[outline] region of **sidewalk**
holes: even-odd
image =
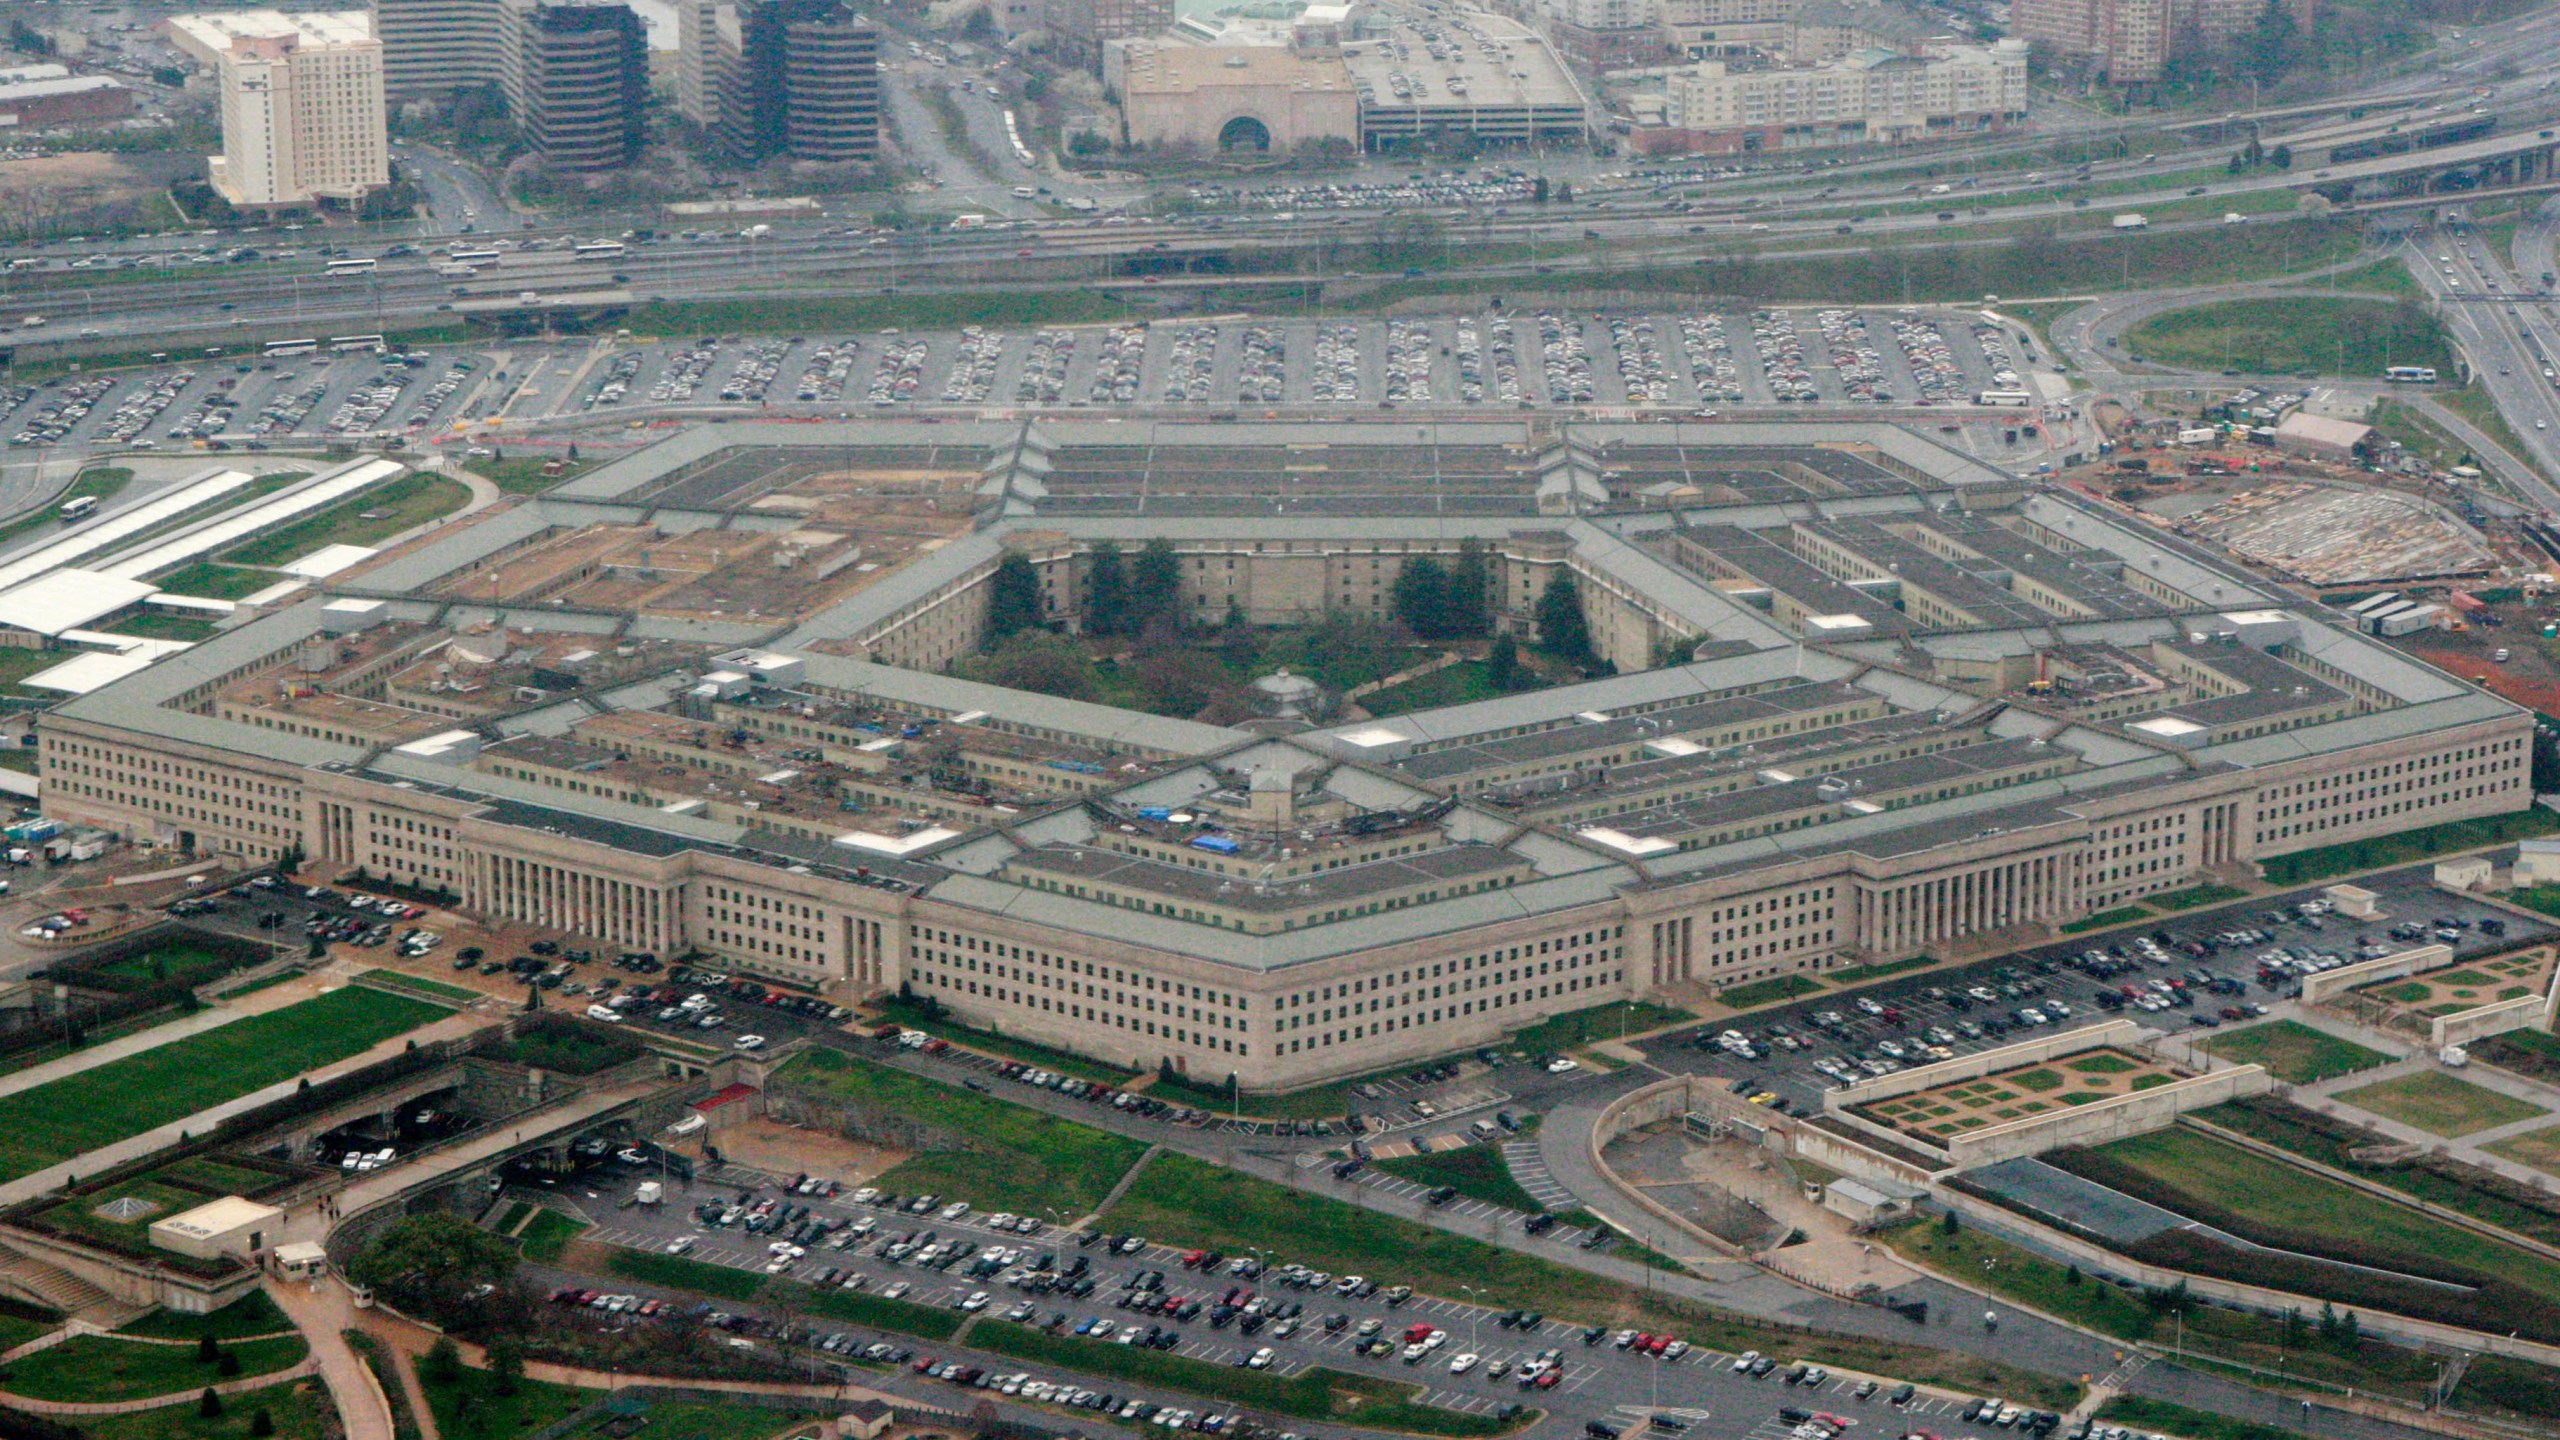
[[[269,1278],[262,1287],[299,1329],[313,1352],[305,1364],[318,1372],[335,1400],[349,1440],[393,1440],[394,1428],[390,1407],[362,1357],[346,1342],[344,1331],[359,1327],[360,1315],[341,1282],[330,1276],[308,1284]]]

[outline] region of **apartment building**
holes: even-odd
[[[1863,144],[1899,144],[2002,130],[2024,119],[2028,107],[2027,46],[2023,41],[2003,40],[1990,47],[1951,47],[1924,57],[1881,49],[1862,50],[1821,65],[1746,70],[1712,59],[1670,79],[1661,126],[1640,130],[1634,138],[1637,148],[1653,153],[1750,153]]]
[[[229,203],[245,209],[300,207],[323,201],[352,203],[390,183],[382,48],[362,12],[283,12],[255,10],[176,17],[165,28],[176,46],[217,74],[224,153],[208,160],[209,179]]]
[[[2282,5],[2306,32],[2315,18],[2317,0],[2017,0],[2012,9],[2011,36],[2044,45],[2059,56],[2093,58],[2112,84],[2136,84],[2159,80],[2169,62],[2187,48],[2223,45],[2255,28],[2271,7]]]

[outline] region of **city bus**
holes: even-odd
[[[501,253],[493,249],[456,249],[448,252],[447,261],[454,264],[497,266],[501,263]]]
[[[378,334],[361,334],[331,337],[329,344],[334,353],[346,353],[358,351],[371,351],[379,353],[385,348],[384,336]]]
[[[572,254],[576,260],[605,260],[620,259],[626,252],[626,246],[620,241],[597,241],[577,245]]]
[[[2435,383],[2438,379],[2438,372],[2433,367],[2413,366],[2391,366],[2384,371],[2384,379],[2394,383]]]
[[[95,496],[80,496],[66,502],[60,507],[59,516],[64,522],[76,521],[87,517],[97,509],[100,500]]]
[[[2030,392],[2022,389],[1995,389],[1978,392],[1977,404],[1984,407],[2026,407],[2032,404],[2033,398]]]
[[[313,353],[317,348],[318,340],[311,338],[269,341],[263,346],[262,355],[271,358],[297,356]]]
[[[329,260],[324,272],[329,275],[354,275],[374,272],[379,264],[375,258],[342,258]]]

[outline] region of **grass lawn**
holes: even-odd
[[[2475,1358],[2465,1372],[2463,1380],[2451,1399],[2465,1408],[2489,1408],[2545,1420],[2560,1419],[2560,1370],[2508,1357],[2482,1354]]]
[[[1803,974],[1790,974],[1721,990],[1715,995],[1718,1002],[1738,1011],[1776,1003],[1821,991],[1824,987],[1818,982]]]
[[[950,1309],[839,1288],[810,1288],[808,1295],[797,1302],[802,1314],[826,1317],[935,1341],[948,1341],[968,1317]]]
[[[193,1340],[209,1332],[223,1342],[253,1336],[275,1335],[294,1330],[293,1324],[262,1290],[252,1290],[243,1298],[209,1315],[193,1315],[165,1309],[156,1310],[119,1328],[118,1333],[151,1338]]]
[[[758,1273],[656,1252],[614,1248],[605,1266],[611,1274],[641,1283],[684,1290],[741,1303],[751,1302],[765,1287],[765,1277]]]
[[[1485,1303],[1501,1308],[1521,1306],[1580,1323],[1608,1323],[1683,1334],[1695,1342],[1733,1351],[1749,1348],[1984,1393],[2031,1395],[2044,1405],[2068,1405],[2079,1392],[2077,1385],[1967,1356],[1904,1343],[1825,1334],[1804,1335],[1727,1312],[1663,1297],[1542,1259],[1217,1167],[1179,1154],[1164,1154],[1151,1163],[1120,1202],[1107,1211],[1105,1229],[1142,1232],[1155,1240],[1245,1253],[1259,1247],[1315,1268],[1413,1285],[1424,1294],[1454,1298],[1464,1286],[1483,1290]]]
[[[1691,1011],[1644,1002],[1617,1002],[1559,1015],[1507,1037],[1499,1048],[1520,1051],[1537,1056],[1691,1021],[1697,1018]]]
[[[2151,909],[2166,912],[2188,909],[2246,898],[2247,892],[2235,887],[2213,883],[2205,883],[2143,897],[2143,904]]]
[[[644,1411],[646,1436],[651,1440],[765,1440],[820,1414],[819,1410],[796,1411],[740,1402],[651,1402]],[[613,1422],[610,1415],[598,1415],[592,1424],[569,1431],[561,1440],[575,1440],[608,1433],[603,1427]]]
[[[426,1002],[350,986],[267,1014],[250,1017],[0,1099],[0,1177],[16,1178],[114,1141],[182,1119],[197,1111],[352,1056],[447,1013]]]
[[[129,468],[114,466],[98,466],[81,471],[56,501],[0,526],[0,542],[11,540],[42,526],[55,523],[60,504],[85,496],[95,496],[103,504],[121,491],[131,479],[133,473]]]
[[[62,1317],[51,1312],[39,1312],[32,1306],[13,1305],[10,1309],[0,1310],[0,1350],[11,1348],[61,1327]]]
[[[1140,1072],[1119,1068],[1083,1056],[959,1023],[946,1013],[934,1015],[927,1006],[892,995],[870,1006],[880,1019],[924,1030],[971,1049],[1117,1087],[1127,1086]]]
[[[2552,1302],[2560,1302],[2560,1263],[2218,1140],[2191,1129],[2173,1128],[2107,1144],[2099,1153],[2146,1172],[2182,1191],[2264,1226],[2299,1232],[2310,1222],[2321,1232],[2348,1237],[2370,1249],[2458,1266],[2476,1274],[2499,1277]]]
[[[587,1223],[547,1208],[538,1212],[520,1233],[522,1252],[526,1260],[541,1264],[555,1264],[570,1241],[590,1227]]]
[[[135,1413],[80,1416],[76,1423],[89,1440],[250,1440],[257,1413],[264,1409],[274,1426],[274,1440],[319,1440],[324,1433],[336,1433],[334,1408],[316,1379],[301,1379],[223,1398],[224,1414],[210,1420],[199,1415],[194,1404],[184,1403]],[[324,1413],[331,1422],[324,1430]]]
[[[535,494],[567,482],[597,467],[602,462],[585,459],[571,461],[562,456],[535,454],[502,459],[483,457],[467,460],[463,466],[466,470],[494,482],[501,491],[510,494]],[[556,461],[563,467],[559,474],[544,475],[544,468]]]
[[[481,992],[426,977],[416,976],[384,967],[364,972],[358,978],[376,984],[382,984],[462,1003],[470,1003],[483,997]]]
[[[469,490],[461,483],[427,472],[416,472],[362,492],[281,527],[267,531],[232,548],[218,558],[240,565],[280,565],[333,544],[373,545],[393,535],[452,512],[469,500]]]
[[[2105,1402],[2096,1413],[2100,1421],[2178,1436],[2186,1440],[2310,1440],[2302,1432],[2253,1421],[2241,1420],[2140,1396],[2120,1395]]]
[[[2150,918],[2151,912],[2139,905],[2121,907],[2099,912],[2058,927],[2060,933],[2075,934],[2130,924]]]
[[[775,1080],[819,1097],[904,1114],[944,1136],[951,1148],[919,1154],[880,1177],[880,1185],[906,1193],[929,1192],[965,1199],[982,1208],[1038,1214],[1050,1206],[1084,1212],[1094,1208],[1147,1149],[1143,1143],[903,1072],[867,1063],[832,1050],[813,1049],[787,1063]]]
[[[2529,468],[2538,470],[2542,468],[2534,458],[2534,454],[2498,408],[2494,399],[2482,385],[2476,382],[2458,389],[2439,390],[2433,395],[2436,400],[2486,434]]]
[[[1504,1207],[1533,1213],[1545,1209],[1514,1181],[1497,1146],[1479,1143],[1463,1149],[1376,1161],[1376,1169],[1429,1186],[1454,1185],[1460,1195]]]
[[[238,600],[290,578],[279,571],[198,561],[165,573],[156,580],[163,590],[177,594],[213,599]]]
[[[2556,1176],[2560,1176],[2560,1125],[2527,1132],[2487,1144],[2484,1148],[2492,1153]]]
[[[2261,871],[2270,883],[2289,886],[2545,835],[2560,829],[2560,814],[2538,806],[2505,815],[2445,823],[2366,840],[2306,850],[2260,861]]]
[[[519,1380],[514,1396],[500,1395],[487,1371],[465,1367],[453,1383],[431,1383],[427,1372],[434,1367],[419,1367],[420,1384],[442,1440],[510,1440],[557,1423],[596,1398],[599,1392],[527,1379]]]
[[[162,613],[144,613],[131,616],[106,627],[106,632],[143,638],[195,643],[208,639],[218,631],[214,622],[196,616]]]
[[[2387,257],[2356,268],[2304,282],[2322,289],[2360,292],[2414,298],[2422,296],[2424,292],[2399,260]]]
[[[2212,1036],[2203,1041],[2204,1048],[2219,1058],[2242,1064],[2257,1063],[2281,1080],[2291,1084],[2307,1084],[2387,1063],[2389,1056],[2288,1018]]]
[[[1495,698],[1504,693],[1493,685],[1490,667],[1483,662],[1469,660],[1369,695],[1356,702],[1373,716],[1384,717],[1414,711]]]
[[[2305,296],[2230,301],[2174,311],[2138,325],[2124,337],[2124,347],[2138,360],[2192,369],[2288,374],[2299,371],[2372,378],[2390,365],[2420,365],[2451,371],[2455,361],[2440,324],[2417,305],[2405,302]]]
[[[2549,1113],[2543,1108],[2438,1071],[2424,1071],[2344,1092],[2335,1097],[2346,1103],[2441,1136],[2456,1137]]]
[[[970,1344],[1023,1359],[1175,1388],[1207,1398],[1229,1400],[1297,1418],[1328,1421],[1361,1428],[1440,1436],[1474,1437],[1500,1434],[1532,1423],[1538,1412],[1529,1409],[1511,1421],[1416,1403],[1422,1391],[1412,1383],[1315,1367],[1290,1377],[998,1322],[973,1327]]]
[[[195,1347],[152,1344],[84,1334],[10,1363],[5,1391],[31,1399],[58,1401],[114,1401],[196,1391],[216,1381],[216,1366],[200,1362]],[[305,1340],[296,1335],[283,1338],[230,1344],[222,1348],[239,1359],[241,1376],[265,1374],[297,1364],[309,1350]]]
[[[1894,975],[1927,968],[1938,963],[1936,957],[1923,954],[1894,961],[1848,967],[1828,972],[1825,977],[1836,986],[1857,986]]]

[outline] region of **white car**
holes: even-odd
[[[1462,1375],[1472,1370],[1479,1362],[1480,1357],[1476,1353],[1468,1352],[1453,1357],[1449,1364],[1449,1372],[1454,1375]]]
[[[676,1237],[665,1246],[666,1253],[680,1255],[692,1249],[696,1243],[696,1237],[688,1235]]]
[[[1548,1063],[1547,1072],[1553,1074],[1562,1074],[1572,1072],[1579,1069],[1578,1063],[1569,1057],[1560,1057]]]
[[[1260,1370],[1269,1368],[1275,1357],[1274,1351],[1267,1346],[1257,1350],[1246,1362],[1248,1368]]]
[[[974,1292],[962,1301],[959,1308],[966,1312],[974,1312],[985,1308],[990,1298],[987,1292]]]
[[[749,1051],[759,1050],[767,1044],[766,1037],[756,1034],[745,1034],[737,1037],[734,1043],[736,1048]]]

